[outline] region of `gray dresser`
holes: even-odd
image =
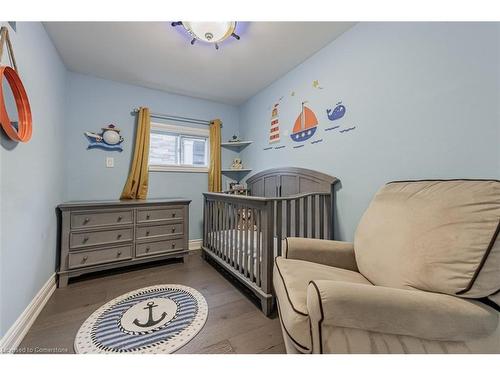
[[[188,253],[189,199],[152,199],[150,200],[94,201],[82,201],[68,202],[57,206],[61,213],[61,233],[58,287],[66,287],[69,278],[92,272],[175,257],[182,258]]]

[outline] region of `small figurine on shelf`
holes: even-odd
[[[241,159],[237,158],[234,159],[232,164],[231,169],[239,170],[243,169],[243,165]]]
[[[240,140],[238,136],[237,135],[233,135],[231,139],[227,142],[229,142],[233,143],[240,142]]]

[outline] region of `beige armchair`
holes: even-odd
[[[377,193],[359,223],[353,243],[301,238],[286,238],[283,247],[283,256],[275,259],[273,280],[287,353],[500,353],[500,235],[500,181],[474,180],[450,180],[446,181],[425,181],[393,182],[386,185]]]

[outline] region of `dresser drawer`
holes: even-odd
[[[177,238],[177,239],[158,241],[146,243],[138,244],[136,246],[136,257],[141,257],[148,256],[157,255],[174,251],[179,251],[183,249],[184,238]]]
[[[71,213],[71,228],[73,229],[88,228],[104,226],[108,225],[133,224],[133,210],[126,210],[124,211],[115,211],[93,212],[75,212]]]
[[[137,227],[136,232],[136,239],[143,239],[152,238],[160,236],[175,236],[183,234],[183,229],[184,225],[181,221],[181,223],[177,223],[158,225],[147,226]]]
[[[99,249],[88,251],[84,251],[76,253],[69,253],[69,259],[68,264],[69,269],[79,268],[84,267],[106,263],[119,261],[124,260],[128,260],[132,258],[132,248],[131,244],[126,246],[122,246],[104,249]]]
[[[99,245],[109,244],[130,241],[133,239],[133,228],[125,228],[121,229],[114,229],[94,231],[82,232],[70,233],[70,249]]]
[[[156,222],[154,221],[172,220],[183,219],[183,207],[176,206],[176,207],[163,208],[147,209],[139,209],[137,212],[137,222],[139,223]]]

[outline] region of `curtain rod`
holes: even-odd
[[[181,122],[188,123],[204,125],[210,125],[211,121],[192,118],[172,115],[157,113],[150,112],[150,116],[156,118],[164,119],[169,120]],[[139,111],[139,108],[134,108],[132,112],[133,116],[134,115]]]

